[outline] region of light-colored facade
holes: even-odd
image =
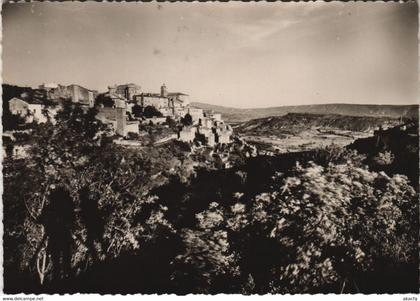
[[[41,85],[40,84],[39,89],[49,90],[47,89],[57,89],[59,85],[56,83],[45,83]]]
[[[131,83],[129,84],[115,85],[110,87],[111,90],[112,88],[112,92],[117,94],[123,97],[129,101],[133,101],[134,100],[136,95],[140,95],[142,93],[141,91],[141,87],[138,85]]]
[[[165,123],[166,121],[166,117],[155,117],[157,116],[150,118],[146,118],[143,123],[145,124],[149,124],[151,123],[155,125],[160,125]]]
[[[9,111],[14,115],[18,115],[22,117],[24,117],[27,115],[28,111],[28,103],[24,101],[21,99],[15,97],[9,100]]]
[[[143,107],[152,106],[159,110],[170,108],[169,102],[167,98],[150,94],[142,94],[144,95],[140,95],[140,105]]]
[[[197,130],[197,127],[193,126],[185,126],[178,134],[178,139],[185,142],[192,142],[194,141]]]
[[[127,121],[124,134],[126,134],[123,136],[127,136],[129,132],[130,133],[139,134],[139,122],[137,121]]]
[[[120,100],[115,103],[116,109],[115,107],[116,117],[116,126],[115,130],[117,135],[124,136],[126,136],[127,116],[126,118],[126,102]]]
[[[132,100],[144,108],[148,106],[153,106],[158,110],[165,116],[178,117],[182,117],[187,113],[189,105],[188,95],[181,93],[172,93],[168,92],[167,88],[163,83],[160,93],[144,93],[136,94]],[[114,87],[114,92],[118,88]]]
[[[34,122],[39,123],[43,123],[47,122],[47,117],[43,113],[44,106],[40,104],[30,103],[16,97],[9,100],[9,111],[14,115],[18,115],[23,118],[25,118],[25,121],[29,123]]]
[[[203,116],[203,111],[202,109],[194,108],[188,108],[188,114],[190,114],[192,118],[194,124],[200,123],[198,122],[200,121],[198,120],[203,119],[204,115]]]
[[[169,100],[173,102],[175,106],[181,106],[186,107],[184,106],[189,106],[190,102],[189,99],[189,95],[183,93],[177,92],[172,92],[167,94],[167,96]]]
[[[119,136],[126,137],[130,133],[134,133],[139,134],[139,121],[127,121],[126,110],[127,105],[125,101],[121,100],[117,100],[115,108],[100,108],[98,114],[96,115],[96,119],[100,120],[102,123],[107,124],[112,127],[113,131]]]
[[[195,131],[194,133],[194,137],[191,136],[191,129],[195,128],[198,133],[203,135],[206,139],[208,146],[213,146],[217,144],[226,144],[231,142],[231,137],[233,133],[232,127],[221,120],[221,116],[216,116],[204,117],[204,115],[198,120],[200,122],[188,127],[184,127],[180,132],[179,139],[185,141],[193,141],[195,137]]]
[[[184,126],[178,133],[178,139],[182,141],[190,142],[194,141],[197,132],[205,136],[208,145],[213,146],[218,143],[229,143],[231,140],[232,128],[223,122],[221,114],[213,113],[205,115],[203,109],[197,108],[190,108],[188,95],[179,92],[174,93],[168,92],[166,85],[162,85],[159,93],[143,93],[137,94],[140,90],[139,86],[130,85],[110,86],[108,94],[114,100],[115,114],[115,121],[111,121],[107,118],[101,115],[97,118],[104,122],[113,123],[116,133],[121,136],[126,136],[128,132],[138,132],[138,126],[129,125],[132,124],[126,120],[126,115],[127,109],[131,107],[135,103],[144,108],[151,105],[161,112],[164,117],[156,117],[143,120],[142,123],[156,125],[165,123],[168,116],[178,120],[186,115],[187,113],[191,115],[193,122],[193,126]],[[128,93],[130,87],[132,88],[132,92]]]
[[[211,133],[206,137],[207,139],[207,144],[212,147],[216,144],[215,137],[216,136],[212,133]]]
[[[231,126],[223,123],[220,123],[216,130],[217,139],[218,143],[222,144],[226,144],[231,142],[231,137],[233,133]]]
[[[95,106],[94,105],[95,97],[97,93],[94,91],[90,90],[78,85],[70,85],[69,88],[70,88],[71,98],[73,103],[77,103],[91,107]]]
[[[208,117],[215,121],[222,122],[222,120],[223,122],[222,117],[220,113],[211,113],[207,115],[209,116]]]
[[[47,122],[47,118],[43,113],[44,106],[40,104],[28,104],[29,118],[30,118],[29,122],[43,123]]]
[[[96,95],[98,94],[97,91],[91,90],[83,87],[79,85],[74,84],[67,86],[52,83],[48,84],[39,85],[39,89],[45,91],[47,99],[54,101],[61,99],[71,99],[72,102],[91,107],[93,107]]]

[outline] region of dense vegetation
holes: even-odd
[[[389,175],[378,168],[374,170],[365,165],[367,158],[347,149],[330,148],[302,156],[250,157],[237,153],[234,167],[227,169],[208,167],[199,156],[192,156],[190,146],[180,143],[132,150],[112,145],[105,127],[94,118],[96,111],[92,109],[85,113],[79,107],[65,106],[54,125],[48,123],[36,126],[30,138],[32,147],[29,156],[21,161],[8,158],[4,161],[4,275],[6,292],[24,292],[195,293],[272,293],[361,292],[366,293],[389,292],[418,292],[418,195],[405,174]]]
[[[418,149],[419,136],[418,119],[405,125],[406,130],[402,130],[401,127],[397,127],[382,131],[377,131],[375,136],[357,140],[348,147],[366,155],[365,163],[370,166],[372,170],[383,171],[390,175],[397,174],[405,174],[410,180],[411,184],[418,189],[419,180],[419,147]]]

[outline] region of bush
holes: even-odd
[[[167,116],[166,121],[166,123],[169,127],[170,128],[174,130],[175,131],[177,131],[177,124],[175,120],[169,116]]]
[[[153,106],[146,106],[144,109],[143,116],[147,118],[160,117],[164,116],[162,114],[162,113]]]
[[[381,152],[379,153],[372,159],[374,164],[378,165],[379,166],[387,166],[392,164],[394,160],[394,155],[389,151],[384,151],[386,152]]]
[[[108,96],[107,96],[104,94],[100,94],[96,97],[95,102],[95,104],[98,105],[103,105],[105,107],[113,107],[114,105],[114,100]]]
[[[378,268],[378,262],[392,262],[400,264],[415,263],[417,258],[416,207],[416,193],[404,176],[397,175],[391,178],[384,173],[376,173],[347,163],[325,167],[313,164],[305,168],[298,165],[291,176],[284,178],[278,177],[278,186],[272,190],[257,195],[248,209],[239,203],[232,207],[232,216],[229,223],[231,229],[241,241],[238,245],[257,247],[257,254],[263,254],[265,245],[276,249],[269,262],[264,258],[255,257],[249,249],[243,248],[239,252],[242,256],[242,268],[260,276],[255,283],[265,283],[265,289],[273,293],[289,293],[316,292],[329,285],[340,287],[358,282],[358,274]],[[267,272],[262,272],[260,267],[264,267]]]
[[[192,116],[188,113],[182,118],[181,119],[181,123],[185,126],[189,126],[193,124]]]
[[[143,109],[140,105],[136,104],[132,107],[132,112],[135,117],[141,117],[143,114]]]
[[[130,140],[138,140],[140,136],[139,135],[139,134],[131,132],[130,131],[127,135],[127,138]]]

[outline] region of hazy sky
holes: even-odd
[[[4,4],[3,9],[3,82],[35,87],[44,82],[75,83],[105,92],[107,85],[133,82],[139,84],[145,92],[158,92],[161,84],[165,83],[170,91],[190,93],[191,100],[236,107],[261,107],[300,104],[341,102],[388,104],[417,103],[418,88],[417,83],[418,76],[417,7],[415,3],[270,3],[136,3],[34,3]]]

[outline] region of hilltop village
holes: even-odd
[[[235,125],[235,134],[231,125],[223,120],[221,114],[195,107],[190,105],[189,94],[178,92],[170,92],[164,83],[158,93],[144,92],[140,86],[133,83],[109,86],[103,93],[77,85],[66,86],[53,83],[41,84],[37,89],[8,86],[4,89],[3,120],[3,155],[15,158],[24,158],[31,145],[30,137],[33,126],[49,122],[54,124],[58,113],[67,105],[95,114],[91,122],[99,121],[106,129],[104,133],[115,144],[128,148],[145,148],[163,145],[168,146],[172,143],[185,146],[187,152],[195,162],[204,162],[208,165],[230,167],[237,153],[247,158],[262,155],[272,156],[300,152],[305,152],[335,144],[343,147],[359,139],[373,136],[379,139],[388,133],[388,128],[397,131],[398,135],[405,135],[412,126],[405,123],[402,127],[394,127],[402,124],[401,119],[337,115],[295,114],[290,113],[283,116],[256,119]]]
[[[8,101],[10,114],[23,119],[25,123],[43,123],[49,121],[54,122],[54,117],[66,101],[70,102],[86,111],[90,108],[96,107],[97,111],[96,119],[107,125],[111,134],[116,136],[115,143],[130,145],[141,145],[138,138],[142,133],[141,129],[147,126],[154,127],[172,128],[157,143],[175,139],[189,143],[197,143],[204,146],[212,147],[229,143],[233,135],[232,127],[224,122],[221,115],[211,112],[204,112],[202,109],[191,107],[188,94],[178,92],[169,92],[164,83],[160,88],[160,93],[143,92],[139,85],[133,84],[111,85],[104,94],[78,85],[65,86],[53,83],[41,85],[30,93],[24,92],[18,97],[14,97]]]

